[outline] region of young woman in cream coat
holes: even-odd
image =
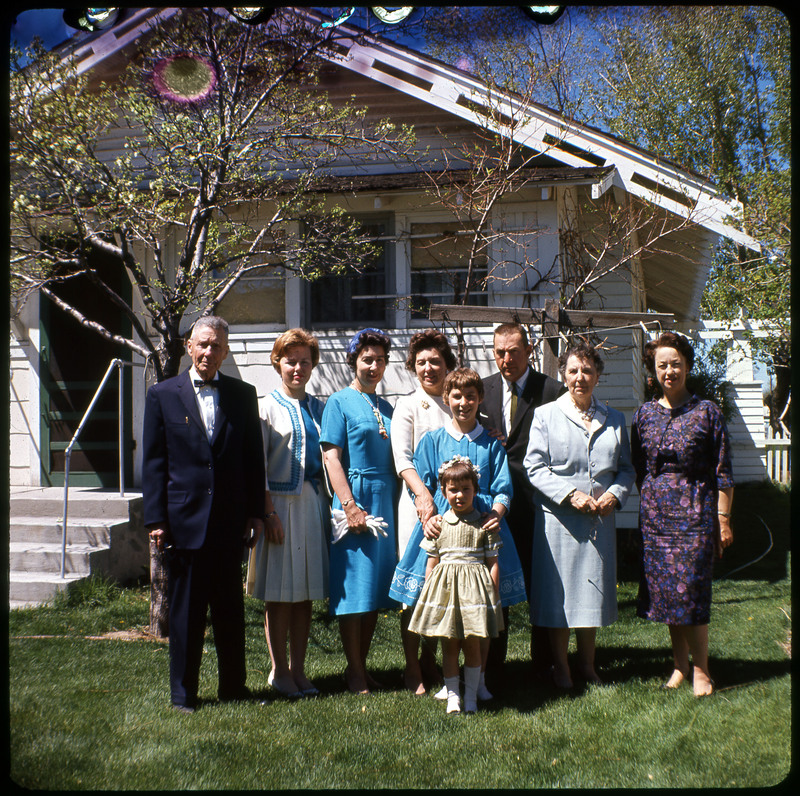
[[[314,336],[302,329],[292,329],[279,336],[274,345],[270,360],[281,377],[281,385],[263,399],[260,405],[267,471],[265,502],[265,534],[252,551],[248,568],[247,593],[265,601],[265,631],[272,668],[267,682],[280,693],[293,698],[316,695],[319,691],[305,675],[304,666],[312,613],[312,601],[328,597],[328,546],[330,519],[329,508],[322,480],[322,460],[319,431],[323,408],[322,402],[306,393],[306,385],[319,359],[319,346]]]

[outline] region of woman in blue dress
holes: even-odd
[[[502,544],[498,559],[500,574],[500,598],[504,607],[526,600],[525,583],[519,558],[507,524],[503,517],[507,511],[512,495],[511,479],[505,451],[501,443],[489,434],[476,420],[478,407],[483,396],[483,386],[480,376],[470,369],[461,368],[451,372],[445,379],[443,398],[453,417],[444,427],[430,431],[420,440],[413,457],[416,471],[434,498],[438,514],[428,520],[424,529],[421,523],[417,522],[405,551],[395,570],[389,594],[395,599],[409,606],[415,605],[424,582],[428,554],[419,546],[425,535],[437,536],[442,516],[449,507],[441,491],[436,489],[440,466],[457,455],[468,457],[478,472],[479,489],[474,502],[475,508],[484,515],[482,526],[488,530],[498,530]],[[478,698],[490,698],[482,683]]]
[[[348,344],[347,361],[355,374],[350,386],[330,396],[324,409],[320,436],[325,464],[334,495],[332,509],[344,511],[348,531],[331,545],[329,571],[330,612],[339,619],[340,633],[347,663],[345,678],[348,689],[355,693],[367,693],[378,685],[366,671],[366,662],[379,611],[396,606],[388,593],[396,561],[396,531],[394,518],[397,499],[397,484],[390,439],[391,406],[375,392],[384,375],[391,343],[387,335],[378,329],[363,329]],[[367,523],[369,516],[382,518],[386,526],[382,533]]]

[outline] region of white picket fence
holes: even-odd
[[[767,476],[773,480],[787,484],[791,482],[791,436],[776,436],[772,427],[766,423],[765,434],[765,441]]]

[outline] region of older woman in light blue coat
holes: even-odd
[[[624,414],[602,404],[592,395],[603,369],[603,361],[592,346],[582,341],[570,347],[559,359],[559,368],[569,391],[556,400],[536,409],[531,426],[528,446],[524,464],[535,491],[536,524],[545,532],[534,537],[530,602],[531,624],[548,628],[554,662],[553,681],[561,689],[574,686],[567,656],[570,630],[575,628],[578,657],[578,674],[588,682],[602,682],[594,667],[596,628],[613,623],[617,617],[616,582],[616,539],[614,511],[623,507],[635,478]]]

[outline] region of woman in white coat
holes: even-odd
[[[414,392],[397,400],[392,419],[391,440],[395,468],[407,487],[401,491],[398,507],[398,559],[402,556],[418,519],[423,523],[437,512],[433,498],[415,470],[413,456],[420,439],[429,431],[441,427],[450,420],[450,414],[443,402],[442,393],[445,377],[456,365],[456,360],[446,336],[434,329],[428,329],[412,335],[405,367],[418,379],[418,385]],[[420,637],[407,629],[412,609],[406,607],[401,614],[401,634],[406,664],[404,675],[405,687],[419,695],[424,695],[423,668],[429,680],[435,678],[435,662],[434,649],[424,645],[420,658]]]
[[[320,693],[303,671],[312,615],[312,601],[328,597],[328,540],[330,532],[330,513],[322,478],[322,455],[320,445],[320,427],[323,403],[306,392],[306,386],[319,359],[319,346],[315,337],[304,329],[289,329],[276,340],[270,359],[282,383],[260,402],[267,471],[265,502],[265,533],[252,550],[248,568],[247,593],[265,601],[265,633],[272,665],[268,682],[278,692],[289,697],[312,696]]]
[[[545,532],[534,537],[530,603],[531,624],[548,628],[554,662],[553,681],[560,688],[572,688],[573,682],[567,658],[570,630],[575,628],[580,676],[588,682],[601,682],[594,666],[596,630],[617,620],[616,579],[616,536],[613,512],[625,503],[635,478],[624,414],[600,403],[592,394],[605,364],[593,346],[580,340],[561,355],[558,366],[568,390],[562,397],[535,410],[524,464],[535,491],[536,522]]]

